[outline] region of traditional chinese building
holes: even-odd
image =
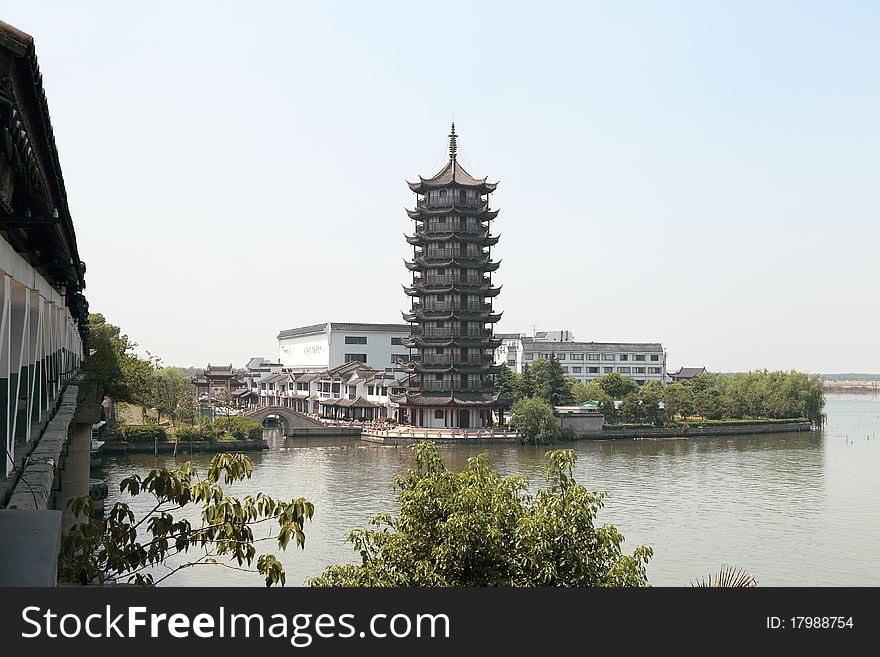
[[[402,315],[411,325],[411,335],[403,342],[410,350],[410,362],[407,367],[413,374],[406,394],[398,403],[409,422],[416,426],[470,428],[491,426],[500,401],[493,388],[493,375],[499,368],[493,365],[493,350],[501,344],[493,336],[492,326],[502,315],[493,311],[493,300],[501,289],[492,285],[492,274],[500,265],[491,259],[491,248],[499,239],[491,235],[491,222],[499,212],[489,209],[489,196],[498,184],[470,176],[457,161],[457,141],[453,123],[449,141],[449,161],[435,176],[407,184],[416,195],[416,209],[407,212],[415,225],[414,234],[405,238],[413,247],[413,259],[405,264],[412,273],[412,285],[403,289],[412,299],[412,310]]]
[[[244,390],[247,386],[238,376],[232,366],[213,366],[209,364],[204,373],[193,378],[192,382],[200,399],[205,398],[218,398],[224,389],[231,394]]]

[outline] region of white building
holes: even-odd
[[[366,363],[375,368],[392,370],[397,364],[409,360],[408,350],[402,346],[402,339],[410,337],[410,326],[406,324],[378,324],[329,322],[281,331],[278,336],[279,350],[279,362],[286,368],[298,371],[317,371],[328,370],[352,361]]]
[[[513,372],[522,373],[524,366],[540,359],[554,358],[559,361],[566,375],[585,382],[613,372],[632,378],[641,386],[648,381],[666,382],[666,354],[661,343],[578,342],[574,340],[574,335],[568,331],[537,332],[533,338],[520,334],[495,334],[502,339],[502,343],[495,351],[495,364],[506,364]]]

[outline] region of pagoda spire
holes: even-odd
[[[451,160],[455,160],[457,151],[457,136],[455,130],[454,120],[451,125],[451,131],[449,135],[449,151]]]

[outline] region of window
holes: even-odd
[[[580,354],[574,353],[572,354],[571,355],[571,359],[574,360],[584,360],[584,354]]]
[[[599,372],[599,367],[593,367],[588,367],[586,371],[590,374],[598,374]]]
[[[592,354],[587,354],[587,360],[592,361],[597,361],[600,359],[600,355],[597,353],[590,353]]]
[[[614,354],[603,354],[602,356],[602,360],[605,361],[614,361]]]
[[[358,361],[363,363],[367,363],[367,355],[364,353],[346,353],[344,357],[345,362]]]
[[[651,354],[653,355],[650,355],[650,360],[653,362],[657,362],[659,359],[659,355],[655,354]]]
[[[373,385],[370,385],[367,387],[368,395],[374,395],[374,387]]]
[[[405,354],[391,354],[391,363],[403,363],[408,361],[408,356]]]
[[[622,361],[627,361],[628,359],[628,355],[624,354],[622,354],[619,356],[619,360]]]
[[[550,360],[551,354],[547,353],[540,353],[539,356],[540,359]]]
[[[387,392],[388,390],[387,386],[382,386],[381,391],[381,395],[383,396],[387,396]]]
[[[648,369],[648,373],[651,374],[660,374],[661,372],[661,368],[659,367],[649,367]]]
[[[443,379],[443,374],[438,373],[436,374],[435,375],[435,380],[440,381],[444,380]]]
[[[577,367],[572,367],[572,373],[577,374],[583,373],[582,372],[583,368],[579,366],[575,366]]]
[[[642,355],[635,355],[634,358],[635,361],[642,361],[642,362],[646,360],[645,355],[641,354]]]
[[[345,336],[345,344],[367,344],[367,336]]]
[[[645,384],[645,380],[643,379],[637,379],[636,382],[639,386],[643,386]]]
[[[645,367],[634,367],[633,369],[633,373],[636,374],[644,374],[645,372]]]
[[[524,360],[529,361],[533,360],[534,356],[534,354],[532,353],[525,353],[524,356]]]
[[[439,294],[437,295],[436,296],[436,301],[441,302],[445,301],[445,295],[443,294]]]
[[[564,365],[561,369],[564,374],[567,374],[569,371],[568,367],[564,367]]]
[[[392,337],[391,340],[391,345],[393,346],[398,345],[402,345],[402,338],[398,337]]]
[[[618,372],[622,374],[630,374],[631,372],[631,368],[629,367],[618,367]]]
[[[445,415],[444,410],[442,409],[436,409],[434,413],[434,418],[437,419],[444,419]]]
[[[565,360],[565,354],[556,354],[556,359],[559,360]]]
[[[612,367],[607,367],[607,366],[603,368],[605,374],[614,372],[614,368]]]
[[[338,383],[332,383],[331,388],[333,393],[339,393],[340,391],[340,384]]]
[[[514,359],[511,359],[507,360],[507,365],[510,367],[515,367],[516,363],[516,360]]]

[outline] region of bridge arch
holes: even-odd
[[[324,425],[322,423],[304,414],[289,408],[278,406],[265,406],[245,413],[246,416],[262,424],[268,417],[279,417],[284,424],[286,430],[297,427],[319,427]]]

